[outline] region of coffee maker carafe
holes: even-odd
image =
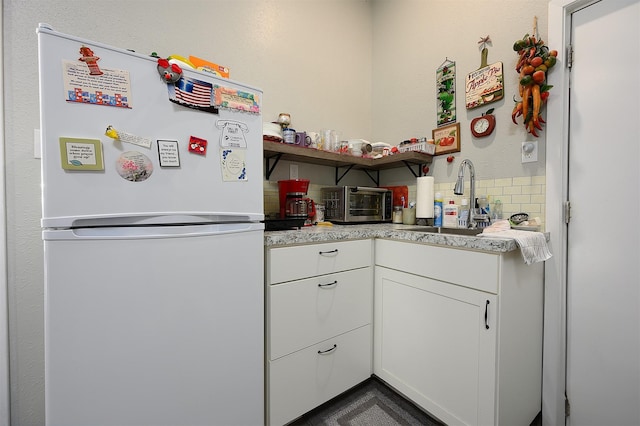
[[[313,201],[306,197],[309,184],[309,180],[301,179],[296,179],[292,180],[286,180],[278,181],[279,187],[280,215],[284,219],[305,219],[305,226],[310,226],[315,215],[315,205]]]
[[[315,203],[309,198],[304,197],[304,193],[296,192],[298,193],[290,193],[286,195],[285,214],[286,218],[305,219],[305,226],[309,226],[313,224],[313,219],[315,215]]]

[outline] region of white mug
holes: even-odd
[[[307,144],[309,148],[312,148],[317,149],[320,136],[318,132],[307,132]]]
[[[284,142],[288,144],[295,144],[296,138],[296,131],[293,129],[288,129],[288,128],[283,130],[283,132]]]

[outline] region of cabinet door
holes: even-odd
[[[448,424],[487,425],[495,424],[495,413],[497,296],[427,278],[376,266],[375,270],[374,319],[374,373],[386,381],[426,410]]]

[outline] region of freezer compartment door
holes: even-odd
[[[263,282],[263,233],[261,229],[233,230],[207,227],[199,232],[196,227],[149,227],[136,236],[102,230],[48,231],[45,240],[45,315],[46,419],[50,425],[104,425],[125,424],[146,425],[211,424],[238,425],[263,424],[264,401]]]
[[[58,220],[109,214],[124,216],[143,214],[151,216],[165,212],[239,213],[263,216],[263,178],[262,119],[259,110],[252,112],[220,107],[216,114],[176,104],[169,99],[174,86],[164,83],[158,74],[156,58],[40,28],[38,32],[42,163],[43,219]],[[183,69],[183,78],[206,89],[205,102],[218,105],[218,94],[237,95],[237,99],[251,99],[259,108],[263,96],[259,89],[191,69]],[[92,88],[106,86],[110,78],[118,78],[118,89],[129,91],[126,104],[110,105],[106,102],[98,102]],[[78,60],[80,47],[90,49],[99,59],[97,65],[104,74],[89,76],[87,65]],[[87,84],[86,93],[66,92],[66,88],[75,82]],[[106,134],[108,126],[112,126],[120,137],[114,139]]]

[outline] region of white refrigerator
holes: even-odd
[[[39,49],[43,212],[42,219],[45,266],[45,370],[46,424],[51,425],[149,425],[260,425],[264,423],[263,226],[261,90],[182,65],[180,80],[173,82],[161,75],[166,67],[158,58],[59,33],[42,24],[37,29]]]

